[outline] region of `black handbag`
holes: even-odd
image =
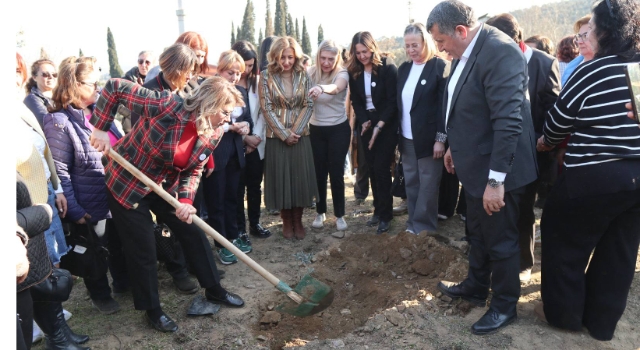
[[[73,275],[92,280],[96,280],[104,276],[108,269],[108,258],[109,252],[100,242],[91,224],[71,224],[69,234],[66,238],[67,245],[71,247],[71,250],[61,258],[60,267],[69,270]]]
[[[403,168],[402,157],[400,157],[394,168],[394,176],[392,184],[391,189],[392,196],[402,198],[406,198],[405,182]]]
[[[73,281],[71,273],[64,269],[54,267],[52,273],[42,282],[35,285],[30,288],[33,301],[36,302],[63,302],[68,300],[73,286]]]

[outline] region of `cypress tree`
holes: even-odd
[[[49,59],[49,55],[48,54],[43,47],[41,47],[40,54],[40,59]]]
[[[310,56],[311,56],[312,47],[311,49],[311,47],[309,34],[307,30],[306,21],[305,17],[303,17],[303,24],[302,33],[301,46],[304,53]]]
[[[247,0],[247,5],[246,5],[242,23],[241,36],[240,38],[237,38],[237,40],[245,40],[251,43],[255,43],[255,24],[254,26],[255,19],[254,6],[251,0]]]
[[[321,42],[324,41],[324,37],[322,25],[319,25],[318,30],[318,44],[319,46]]]
[[[274,25],[274,35],[279,36],[286,36],[286,13],[284,7],[286,6],[283,0],[276,0],[276,7]]]
[[[299,24],[298,20],[296,17],[295,24],[295,35],[294,37],[298,43],[301,39]]]
[[[84,55],[82,50],[80,47],[79,52],[79,57],[84,57]]]
[[[257,47],[257,51],[258,55],[260,53],[260,49],[262,42],[264,39],[262,29],[260,29],[259,32],[258,42],[256,46]]]
[[[295,36],[295,28],[293,20],[291,14],[288,13],[287,16],[286,27],[286,31],[288,36]]]
[[[230,46],[234,46],[232,45],[236,42],[236,38],[234,28],[233,22],[232,20],[231,27],[231,39]]]
[[[266,19],[265,32],[264,32],[266,37],[275,35],[274,34],[274,26],[272,17],[270,9],[270,4],[269,0],[267,0],[266,3]],[[257,44],[261,44],[262,40],[259,40],[261,41]]]
[[[115,42],[112,33],[108,27],[107,35],[109,63],[110,69],[109,73],[112,78],[118,78],[123,76],[123,72],[119,64],[118,59]]]
[[[236,41],[242,40],[241,37],[242,37],[241,32],[240,26],[237,26],[236,29],[236,38],[235,36]]]

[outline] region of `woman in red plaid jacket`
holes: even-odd
[[[159,300],[155,245],[151,212],[169,226],[180,242],[201,287],[206,289],[205,297],[212,302],[239,308],[245,304],[240,297],[227,291],[221,286],[218,272],[210,245],[203,231],[191,223],[191,216],[197,212],[192,204],[204,165],[216,146],[223,133],[220,126],[229,121],[229,116],[235,107],[244,105],[242,97],[232,84],[219,77],[206,79],[187,99],[167,91],[153,91],[121,79],[110,79],[102,92],[90,121],[95,128],[91,136],[92,147],[107,154],[110,147],[107,133],[120,103],[141,116],[131,131],[113,147],[116,151],[156,183],[164,183],[164,188],[175,195],[183,205],[176,210],[115,161],[110,161],[105,168],[105,178],[109,191],[108,196],[109,206],[121,238],[130,274],[135,308],[139,310],[145,310],[148,319],[155,329],[165,332],[175,332],[178,328],[174,321],[162,311]]]

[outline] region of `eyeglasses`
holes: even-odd
[[[57,73],[42,72],[41,75],[41,77],[51,79],[57,79],[58,75]]]
[[[143,63],[147,65],[151,65],[151,61],[148,60],[138,59],[138,64],[140,65],[144,64]]]
[[[612,9],[612,6],[610,0],[606,0],[606,3],[611,17],[613,18],[614,16]]]
[[[88,82],[81,82],[83,85],[92,86],[95,88],[93,89],[98,89],[98,85],[99,86],[97,81],[92,83]]]
[[[587,38],[588,32],[586,32],[581,34],[579,33],[574,36],[574,40],[576,43],[582,41],[582,42],[586,42]]]
[[[227,117],[231,117],[230,116],[233,111],[227,111],[221,110],[220,113],[222,113],[225,117],[229,118]]]

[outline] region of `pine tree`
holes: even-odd
[[[269,0],[267,0],[266,3],[266,20],[265,31],[264,33],[266,37],[273,36],[274,34],[274,26],[270,8],[270,4]],[[259,44],[261,44],[262,40],[260,40]]]
[[[236,39],[234,28],[233,22],[232,20],[231,27],[231,39],[230,46],[233,46],[234,43],[235,45]]]
[[[254,6],[251,0],[247,0],[247,5],[246,5],[242,23],[241,36],[240,38],[235,38],[238,40],[245,40],[251,43],[255,43],[255,24],[254,26],[255,19]]]
[[[260,51],[260,48],[263,40],[264,40],[262,29],[260,29],[259,32],[258,42],[256,46],[257,48],[257,53],[261,52]]]
[[[322,25],[319,25],[318,30],[318,44],[319,46],[321,42],[324,41],[324,37]]]
[[[84,55],[82,50],[80,47],[79,52],[79,57],[84,57]]]
[[[118,59],[115,42],[111,31],[109,27],[107,33],[108,53],[110,70],[109,73],[112,78],[118,78],[123,76],[123,72],[119,64]]]
[[[41,47],[40,54],[40,59],[49,59],[49,55],[48,54],[43,47]]]
[[[274,36],[286,36],[286,13],[284,7],[286,6],[283,0],[276,0],[276,7],[274,25]]]
[[[295,28],[293,20],[291,14],[288,13],[287,16],[286,27],[287,35],[290,36],[294,36],[295,34]]]
[[[309,34],[307,30],[306,21],[305,17],[303,17],[303,24],[302,33],[301,46],[304,53],[310,56],[311,56],[312,47],[311,49],[311,47]]]
[[[300,35],[300,31],[298,19],[296,17],[295,24],[295,34],[294,39],[295,37],[296,41],[300,42],[301,37]]]

